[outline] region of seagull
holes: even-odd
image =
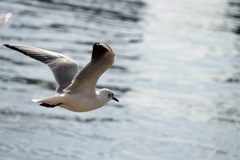
[[[101,107],[111,100],[119,101],[111,90],[106,88],[96,90],[96,84],[100,76],[113,64],[115,59],[115,55],[113,51],[107,44],[101,42],[93,44],[92,55],[91,60],[86,66],[79,70],[79,66],[75,61],[68,57],[64,55],[54,52],[38,48],[20,45],[10,44],[3,44],[4,46],[22,53],[25,55],[30,57],[43,63],[48,65],[52,72],[54,76],[57,83],[56,95],[52,96],[42,99],[34,99],[31,101],[40,103],[41,106],[49,108],[53,108],[57,106],[64,108],[71,111],[78,112],[85,112],[100,108]]]

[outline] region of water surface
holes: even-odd
[[[240,83],[239,29],[240,5],[238,1],[230,0],[195,1],[185,0],[164,1],[148,0],[105,1],[95,0],[48,1],[44,0],[2,0],[0,4],[1,17],[11,12],[12,16],[6,20],[0,17],[0,42],[22,44],[37,47],[62,53],[76,60],[82,67],[90,60],[92,44],[101,41],[108,43],[116,53],[117,58],[112,68],[105,73],[99,81],[98,88],[106,87],[114,90],[121,103],[111,102],[101,109],[85,113],[75,113],[59,108],[49,109],[43,108],[32,102],[32,98],[42,98],[54,94],[55,86],[54,79],[48,67],[17,52],[1,47],[0,56],[0,153],[2,159],[14,160],[19,159],[27,159],[38,160],[46,158],[54,160],[73,159],[112,159],[184,160],[189,159],[200,160],[204,159],[213,160],[240,160],[240,117]]]

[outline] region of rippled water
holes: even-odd
[[[200,160],[240,160],[240,58],[239,33],[240,3],[236,0],[220,0],[204,1],[176,0],[169,1],[159,0],[127,0],[123,1],[111,0],[102,1],[98,0],[67,1],[59,0],[1,0],[0,5],[0,43],[17,43],[59,52],[72,57],[83,67],[90,59],[92,44],[101,41],[108,43],[116,53],[117,57],[113,67],[102,76],[98,84],[98,88],[107,87],[115,91],[121,103],[111,102],[103,108],[88,113],[75,113],[59,108],[49,109],[43,108],[32,102],[31,98],[42,98],[53,94],[55,86],[53,77],[49,69],[40,63],[12,50],[0,46],[0,159],[16,160],[23,159],[39,160],[44,158],[53,159],[106,159],[183,160],[189,159]]]

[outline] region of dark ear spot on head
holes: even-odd
[[[111,94],[110,96],[110,92],[108,95],[108,98],[110,98]]]

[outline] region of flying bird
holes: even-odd
[[[106,44],[101,42],[102,43],[96,43],[93,45],[92,56],[90,62],[86,66],[79,70],[78,64],[72,59],[64,55],[54,52],[38,48],[20,45],[10,44],[4,44],[4,46],[22,53],[25,55],[30,57],[43,63],[48,65],[52,72],[54,76],[57,83],[57,87],[56,90],[57,94],[43,99],[33,99],[34,102],[38,102],[42,106],[50,108],[53,108],[57,106],[76,112],[84,112],[93,110],[101,107],[111,100],[119,102],[110,89],[105,88],[96,90],[96,85],[99,78],[109,67],[111,67],[115,59],[115,55],[112,49]]]

